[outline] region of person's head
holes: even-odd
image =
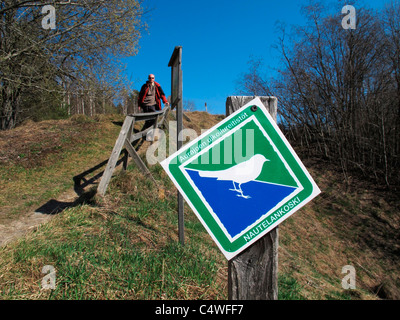
[[[148,82],[149,80],[152,84],[155,80],[155,78],[154,74],[149,74],[148,78]]]

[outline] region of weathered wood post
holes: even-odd
[[[104,196],[109,184],[112,175],[125,142],[126,138],[130,133],[132,129],[132,125],[134,121],[134,117],[128,115],[125,119],[120,132],[117,140],[115,144],[112,152],[101,180],[98,186],[97,192],[102,196]]]
[[[183,129],[183,107],[182,88],[183,90],[182,81],[182,46],[176,46],[174,50],[168,65],[171,69],[171,111],[176,107],[177,133],[177,151],[182,147],[183,142],[181,137],[181,133]],[[184,200],[182,196],[178,190],[177,200],[178,202],[178,228],[179,242],[184,246]]]
[[[228,298],[232,300],[277,300],[278,296],[278,226],[255,243],[237,255],[228,262]],[[229,96],[226,102],[226,117],[256,97],[252,96]],[[262,102],[276,122],[277,117],[277,99],[274,97],[259,97]]]

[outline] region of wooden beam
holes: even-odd
[[[169,112],[169,107],[165,107],[161,112],[148,113],[148,114],[152,114],[152,118],[145,118],[141,117],[141,114],[139,114],[131,115],[138,121],[151,119],[155,119],[155,123],[153,126],[146,129],[140,132],[133,134],[129,140],[131,143],[146,136],[149,131],[160,127],[163,126],[167,116]]]
[[[153,129],[154,128],[150,127],[148,128],[143,131],[133,134],[130,139],[129,139],[131,143],[146,136],[149,131]]]
[[[169,65],[174,66],[174,59],[176,59],[178,71],[178,97],[180,98],[176,105],[177,134],[177,151],[182,147],[183,143],[179,137],[183,129],[183,94],[182,71],[182,47],[176,47],[170,61]],[[182,194],[178,191],[177,195],[178,209],[178,235],[181,245],[184,245],[184,200]],[[173,66],[172,71],[173,71]]]
[[[164,110],[155,112],[148,113],[144,113],[134,114],[128,115],[135,118],[137,122],[138,121],[151,120],[156,118],[158,116],[162,115],[165,111]]]
[[[117,162],[123,147],[126,139],[130,131],[132,123],[134,118],[128,115],[125,119],[117,140],[107,164],[105,171],[100,182],[97,190],[98,194],[104,196],[111,178]]]
[[[129,140],[126,139],[125,142],[125,146],[129,154],[132,158],[133,160],[141,171],[154,182],[156,186],[158,186],[157,182],[154,178],[150,171],[148,169],[145,164],[137,153],[133,146],[132,145]]]
[[[128,131],[127,137],[126,138],[129,142],[130,140],[134,129],[135,121],[135,117],[133,117],[133,120],[131,125]],[[129,154],[126,149],[125,151],[124,149],[124,153],[123,170],[127,171],[125,170],[127,170]]]
[[[173,54],[171,56],[170,60],[168,64],[168,67],[172,67],[176,59],[180,59],[181,61],[181,57],[178,57],[181,55],[182,47],[183,46],[176,46],[174,49]]]

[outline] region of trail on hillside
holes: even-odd
[[[107,146],[112,144],[119,129],[106,116],[100,117],[96,120],[78,114],[67,120],[49,120],[38,122],[29,121],[14,129],[0,132],[0,247],[5,245],[33,230],[67,208],[75,205],[79,195],[74,185],[73,176],[81,170],[90,167],[98,161],[97,157],[107,157],[109,151]],[[98,155],[94,154],[88,159],[81,158],[85,149],[96,148],[92,146],[99,136],[105,137],[104,146],[98,147]]]
[[[17,218],[12,218],[2,217],[0,220],[0,246],[3,246],[25,235],[28,231],[33,231],[42,224],[47,222],[56,215],[49,213],[44,213],[37,211],[30,211]],[[53,207],[49,206],[47,208],[48,210],[52,210],[57,213],[60,203],[71,203],[75,201],[78,197],[73,190],[65,193],[56,200],[55,199]]]
[[[73,148],[75,144],[92,139],[91,135],[94,131],[87,132],[90,127],[101,126],[103,130],[108,126],[115,127],[117,122],[109,119],[105,116],[96,123],[82,115],[78,115],[68,120],[48,120],[37,123],[30,121],[12,130],[0,132],[0,163],[7,165],[11,164],[21,166],[28,170],[43,166],[49,166],[47,157],[62,153],[64,149]],[[0,247],[21,237],[28,232],[33,231],[42,224],[47,222],[57,214],[68,208],[73,207],[86,201],[81,198],[82,194],[99,182],[101,175],[90,182],[88,188],[83,188],[79,191],[72,189],[62,193],[59,197],[47,199],[39,206],[18,214],[8,214],[12,209],[11,202],[0,208]],[[208,113],[195,111],[188,113],[184,120],[184,127],[195,130],[197,134],[201,135],[201,129],[210,128],[224,118],[222,115],[212,115]],[[118,136],[118,127],[109,138],[109,150],[105,151],[101,159],[95,159],[95,161],[106,160],[112,150],[113,144]],[[139,153],[145,152],[149,143],[145,143]],[[18,185],[21,181],[15,181],[16,193],[19,193]],[[23,191],[17,201],[22,203]],[[0,192],[5,191],[6,187],[0,185]],[[91,165],[95,166],[99,164],[92,161]],[[72,171],[67,179],[72,179]],[[86,159],[81,159],[84,164]],[[61,159],[58,161],[69,161]],[[59,187],[54,185],[53,189]],[[118,120],[122,120],[121,115]]]

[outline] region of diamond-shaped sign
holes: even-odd
[[[319,194],[320,190],[260,100],[256,98],[166,159],[161,164],[185,199],[226,257],[230,259],[259,239]]]

